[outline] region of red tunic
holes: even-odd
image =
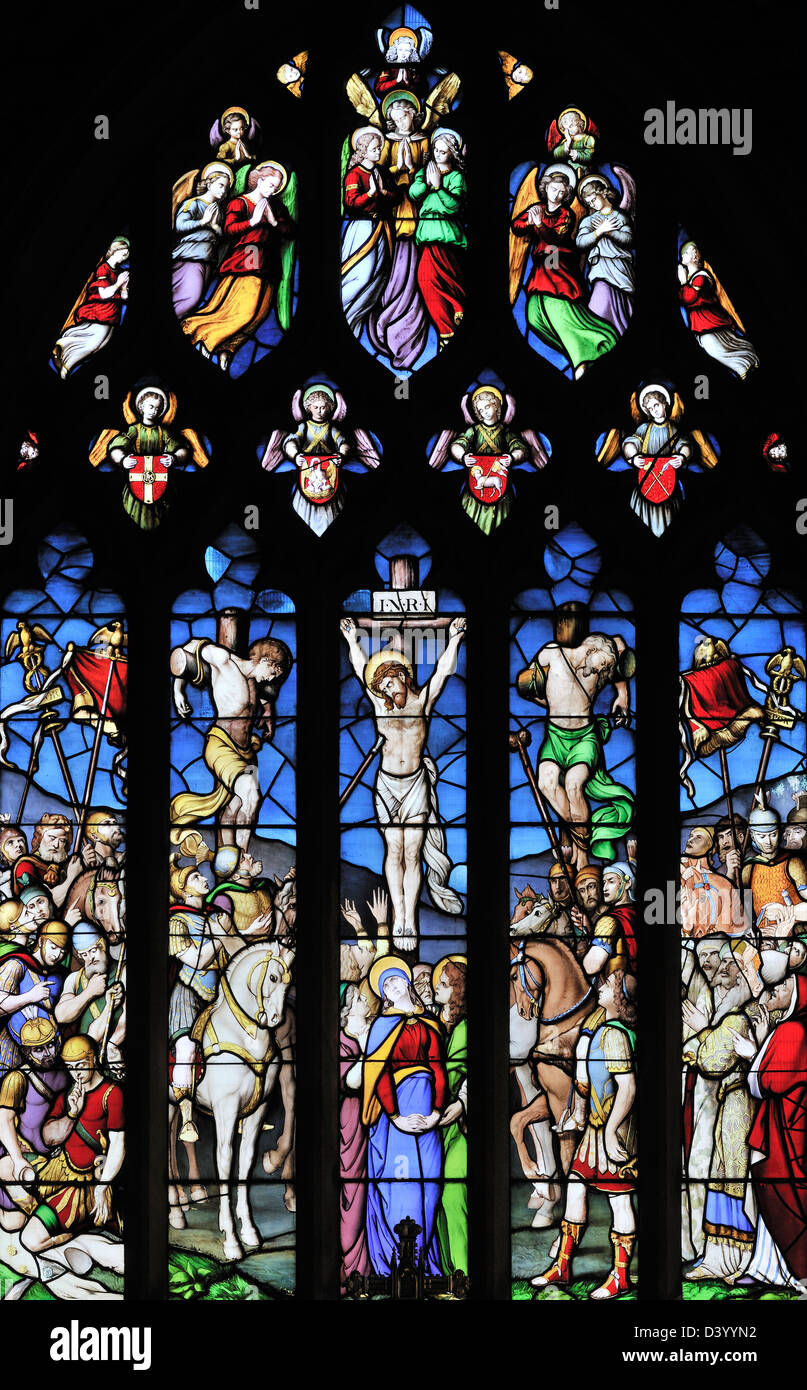
[[[797,1001],[793,1014],[775,1028],[765,1048],[755,1074],[762,1102],[749,1136],[749,1146],[764,1156],[751,1166],[754,1188],[764,1221],[793,1275],[798,1279],[807,1278],[807,977],[796,976]]]
[[[734,321],[718,302],[715,284],[711,276],[705,271],[698,271],[687,284],[680,287],[679,296],[689,314],[689,324],[694,333],[703,333],[727,328],[735,332],[737,326]]]
[[[537,228],[528,219],[528,209],[513,221],[513,231],[530,239],[534,266],[526,288],[528,293],[540,293],[573,300],[579,299],[583,292],[579,269],[579,253],[574,243],[575,218],[569,209],[561,207],[552,212],[544,207],[542,224]],[[556,264],[546,265],[545,258],[551,250],[556,250]]]
[[[413,1021],[405,1023],[393,1047],[377,1085],[377,1097],[386,1113],[391,1116],[398,1113],[398,1106],[395,1082],[395,1074],[420,1063],[432,1071],[434,1079],[434,1108],[443,1110],[449,1095],[448,1079],[441,1057],[440,1039],[437,1030],[416,1017]]]
[[[359,163],[346,174],[344,186],[344,202],[346,211],[360,217],[385,216],[404,191],[396,185],[392,185],[384,171],[376,167],[384,189],[384,195],[370,189],[372,172]]]
[[[120,290],[106,298],[101,298],[99,292],[101,288],[107,289],[117,280],[117,272],[105,261],[101,261],[87,287],[87,300],[76,312],[76,322],[96,322],[116,325],[120,323],[122,312],[122,299]]]
[[[227,207],[224,226],[225,235],[236,240],[229,253],[220,266],[220,275],[259,275],[267,279],[278,279],[280,271],[280,243],[292,235],[293,225],[283,204],[272,197],[268,201],[277,222],[276,228],[264,219],[253,226],[250,220],[256,206],[244,196],[230,201]]]
[[[92,1170],[95,1158],[105,1150],[109,1133],[124,1130],[123,1092],[119,1085],[103,1080],[85,1095],[83,1108],[74,1129],[63,1144],[64,1151],[75,1169],[84,1172]],[[66,1105],[67,1091],[58,1096],[48,1116],[48,1120],[54,1120],[66,1115]],[[95,1142],[96,1147],[92,1147],[82,1135],[79,1124]]]
[[[50,889],[61,884],[66,874],[66,860],[61,862],[49,862],[41,859],[36,855],[24,855],[14,862],[12,873],[12,888],[15,895],[19,896],[26,887],[42,885]]]

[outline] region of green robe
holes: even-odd
[[[470,427],[458,436],[457,442],[463,443],[465,452],[481,455],[511,453],[519,449],[525,457],[528,453],[527,446],[523,440],[503,424],[497,424],[491,427],[479,423]],[[461,498],[462,510],[488,535],[505,521],[511,510],[511,490],[510,485],[497,503],[485,503],[476,498],[467,483]]]
[[[441,1263],[446,1273],[458,1270],[468,1274],[468,1255],[467,1140],[458,1122],[454,1122],[443,1131],[444,1159],[444,1185],[436,1224]],[[467,1023],[463,1018],[456,1025],[449,1036],[446,1055],[446,1065],[452,1101],[457,1098],[460,1088],[467,1075]]]
[[[177,439],[160,425],[146,426],[141,423],[133,423],[110,442],[108,449],[125,449],[127,453],[141,456],[148,455],[173,454],[183,447],[183,441]],[[143,529],[154,529],[160,523],[168,505],[166,495],[152,503],[144,503],[135,497],[127,480],[122,495],[124,509],[134,522]]]

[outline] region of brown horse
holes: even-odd
[[[551,1178],[546,1143],[540,1145],[535,1129],[536,1161],[530,1156],[523,1136],[526,1128],[553,1119],[557,1125],[567,1108],[575,1063],[575,1050],[582,1022],[596,1004],[596,996],[574,954],[563,941],[543,936],[511,941],[511,1059],[523,1100],[523,1107],[512,1116],[510,1126],[525,1177],[534,1179]],[[561,1162],[564,1174],[568,1173],[579,1138],[575,1133],[559,1135]]]
[[[87,869],[77,875],[69,889],[64,902],[64,913],[77,906],[83,919],[92,922],[103,930],[108,945],[117,945],[125,935],[125,897],[122,877],[118,872],[104,867]]]

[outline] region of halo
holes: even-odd
[[[411,968],[407,962],[402,958],[386,955],[374,960],[367,977],[369,986],[378,999],[383,999],[383,989],[382,978],[385,973],[389,972],[404,975],[412,984],[412,973]]]
[[[463,964],[467,966],[467,956],[463,953],[456,953],[447,955],[440,959],[434,967],[432,973],[432,987],[436,988],[439,982],[440,976],[445,965],[450,962]]]
[[[598,183],[603,185],[612,193],[614,189],[606,177],[600,174],[590,174],[581,180],[577,188],[577,193],[579,198],[584,197],[584,190],[587,184],[594,183]]]
[[[644,387],[639,394],[638,401],[640,409],[643,409],[643,403],[645,398],[648,393],[655,392],[663,395],[668,405],[671,406],[671,398],[667,389],[660,384],[652,383]]]
[[[387,43],[388,48],[398,39],[402,37],[409,37],[414,41],[417,53],[419,53],[419,39],[417,33],[409,27],[401,27],[392,31],[389,36]]]
[[[558,162],[548,166],[541,177],[547,174],[554,175],[561,173],[567,177],[569,181],[571,189],[576,189],[578,177],[578,173],[570,166],[562,162]]]
[[[332,387],[324,383],[319,382],[311,384],[305,388],[301,397],[303,405],[307,399],[314,393],[325,393],[336,405],[336,394]]]
[[[463,142],[462,138],[458,132],[451,128],[443,126],[438,126],[433,132],[431,138],[431,146],[432,148],[439,137],[446,137],[456,142],[461,152],[463,146]]]
[[[395,648],[388,647],[371,655],[364,667],[363,678],[365,687],[369,688],[377,670],[385,662],[394,661],[408,671],[410,677],[414,680],[414,670],[412,664],[403,652]]]
[[[277,192],[279,194],[284,190],[288,182],[288,174],[286,168],[278,161],[269,159],[265,160],[254,166],[251,172],[259,175],[261,170],[268,168],[279,170],[282,175],[282,181]]]
[[[498,399],[503,409],[504,407],[504,398],[502,392],[496,387],[492,385],[483,385],[476,388],[471,395],[471,402],[475,401],[478,396],[482,394],[492,394]]]
[[[164,409],[163,414],[168,408],[168,398],[165,392],[160,388],[156,386],[148,386],[141,389],[135,398],[134,403],[135,409],[137,410],[143,397],[147,395],[157,395],[161,397],[164,403]]]
[[[218,161],[213,161],[204,167],[201,174],[202,179],[208,179],[217,175],[221,175],[225,176],[230,184],[233,182],[233,172],[230,166]]]
[[[383,142],[384,137],[382,131],[377,127],[367,125],[354,131],[351,137],[351,149],[355,152],[358,139],[367,135],[372,135]]]
[[[220,118],[220,124],[223,130],[225,121],[231,116],[236,115],[240,115],[244,121],[245,125],[249,128],[250,122],[249,113],[243,108],[236,106],[225,109]]]
[[[416,110],[420,112],[422,108],[421,103],[416,94],[406,89],[396,89],[386,94],[382,101],[382,115],[386,115],[388,109],[391,104],[396,101],[404,101],[415,106]]]
[[[560,122],[565,115],[573,113],[578,115],[584,124],[588,124],[587,118],[584,112],[579,108],[570,107],[565,109],[558,115],[556,123],[560,131],[562,129]]]

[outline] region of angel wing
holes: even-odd
[[[714,468],[718,462],[718,456],[708,439],[700,430],[693,430],[689,433],[700,453],[702,463],[709,469]]]
[[[180,431],[183,438],[187,441],[191,448],[192,460],[197,466],[203,468],[207,466],[209,458],[196,431],[190,428],[185,428]]]
[[[272,471],[286,459],[281,445],[288,432],[278,429],[271,434],[262,460],[260,465],[267,471]]]
[[[353,433],[357,451],[361,462],[370,468],[377,468],[381,463],[381,458],[368,432],[362,429],[354,429]]]
[[[619,181],[622,196],[619,205],[619,209],[635,220],[636,196],[636,187],[635,182],[629,172],[622,166],[614,165],[613,169]]]
[[[548,462],[548,457],[542,441],[535,431],[530,428],[519,430],[520,436],[528,446],[532,461],[538,469],[545,467]]]
[[[418,51],[420,60],[424,59],[431,50],[433,39],[433,35],[430,29],[420,26],[417,31],[420,41]]]
[[[528,251],[528,243],[526,238],[517,236],[511,229],[509,249],[509,275],[510,303],[514,304],[520,289]],[[516,193],[511,214],[512,222],[531,206],[538,202],[537,183],[538,168],[534,166],[526,175]]]
[[[93,466],[97,466],[106,461],[107,452],[113,438],[121,432],[118,429],[113,428],[104,430],[99,434],[98,438],[89,455],[89,459]]]
[[[422,129],[427,130],[441,117],[451,110],[457,98],[461,88],[461,80],[456,73],[448,73],[442,77],[429,94],[426,100],[426,114]]]
[[[622,447],[622,433],[617,427],[610,429],[607,434],[604,442],[597,456],[598,461],[607,466],[617,457],[620,455]]]
[[[175,224],[177,214],[183,202],[192,196],[195,184],[199,174],[199,169],[188,171],[177,179],[173,186],[172,193],[172,225]]]
[[[381,121],[380,109],[372,92],[357,72],[348,79],[346,86],[347,95],[351,103],[358,113],[373,124],[380,125]]]
[[[634,392],[631,396],[630,401],[630,411],[633,421],[638,424],[642,417],[642,413],[638,401],[638,392]]]
[[[331,420],[335,423],[339,423],[344,420],[347,412],[347,408],[345,400],[342,394],[339,390],[335,390],[335,410]]]
[[[456,431],[444,430],[437,438],[436,442],[428,461],[429,466],[436,469],[441,469],[449,459],[451,446],[458,436]]]
[[[291,321],[295,254],[295,238],[293,234],[283,241],[281,252],[281,274],[277,297],[276,308],[278,322],[283,332],[288,329]],[[293,170],[289,175],[288,182],[280,198],[288,213],[292,223],[296,225],[297,217],[297,175]]]
[[[220,120],[218,117],[209,131],[209,142],[211,147],[215,148],[226,141],[226,136],[221,126]]]

